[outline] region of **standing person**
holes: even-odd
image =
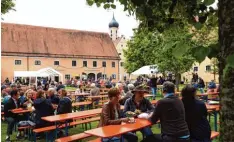
[[[198,79],[198,87],[201,93],[203,94],[204,92],[205,85],[204,81],[200,76]]]
[[[184,105],[185,110],[186,122],[187,122],[190,133],[190,137],[192,142],[211,142],[210,138],[211,134],[211,129],[209,123],[207,119],[207,109],[205,103],[195,98],[196,94],[196,88],[190,85],[186,85],[182,90],[182,101]]]
[[[10,142],[10,135],[12,135],[13,130],[14,126],[17,122],[18,121],[18,117],[17,114],[12,113],[11,110],[15,109],[20,107],[20,103],[18,99],[19,97],[19,93],[17,89],[13,89],[15,90],[12,90],[10,94],[11,94],[11,98],[9,98],[9,99],[4,105],[4,114],[5,120],[6,120],[8,124],[7,129],[6,141],[9,142]],[[19,138],[20,134],[21,133],[17,133],[17,138]]]
[[[137,86],[132,92],[134,94],[131,98],[127,99],[124,105],[124,114],[129,111],[134,112],[147,113],[151,113],[154,109],[153,105],[152,105],[148,99],[144,98],[144,94],[149,92],[148,91],[143,85],[139,85],[141,86]],[[153,134],[150,128],[148,127],[144,127],[146,128],[141,129],[142,134],[145,136],[149,136]]]
[[[91,86],[91,91],[90,92],[91,96],[99,96],[100,94],[100,89],[97,87],[96,87],[95,83],[92,83]],[[96,98],[91,100],[93,101],[91,102],[95,102],[94,103],[95,106],[99,104],[99,102],[100,98]]]
[[[153,96],[153,100],[157,99],[156,98],[157,90],[157,78],[155,76],[154,74],[150,80],[150,85],[152,92]]]
[[[183,103],[178,97],[174,95],[175,93],[175,86],[172,82],[166,81],[163,85],[163,92],[164,98],[158,101],[156,104],[154,111],[149,117],[149,119],[152,123],[153,124],[157,123],[158,120],[160,120],[161,126],[161,135],[153,135],[149,137],[148,137],[144,140],[145,142],[152,141],[156,141],[171,142],[190,142],[190,136],[187,124],[185,120],[185,112]]]
[[[111,88],[108,93],[109,101],[103,105],[100,122],[98,126],[101,127],[108,125],[119,125],[123,122],[127,122],[129,121],[128,118],[121,118],[120,113],[120,106],[118,102],[119,102],[120,96],[120,91],[116,88]],[[124,139],[127,139],[127,141],[132,142],[137,142],[138,139],[136,135],[130,132],[123,134]],[[115,137],[111,139],[111,140],[116,141],[114,140],[118,141],[121,140],[117,137]],[[105,139],[105,138],[101,140],[104,142],[110,141],[108,140],[110,139]]]

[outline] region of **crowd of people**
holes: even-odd
[[[196,99],[196,91],[199,87],[193,84],[204,84],[204,81],[200,77],[196,82],[184,87],[181,93],[182,95],[182,101],[175,94],[175,85],[171,82],[166,80],[162,77],[157,78],[155,75],[150,78],[139,78],[134,82],[132,83],[128,81],[115,83],[108,81],[105,82],[101,80],[94,82],[80,81],[75,93],[75,94],[79,93],[88,92],[87,88],[90,88],[89,93],[94,96],[100,95],[100,88],[111,88],[108,93],[109,101],[103,105],[99,126],[114,125],[130,121],[126,116],[127,111],[133,112],[138,111],[141,113],[145,113],[149,114],[148,118],[154,125],[159,119],[162,126],[160,135],[154,135],[149,126],[140,130],[144,137],[144,141],[166,141],[175,140],[183,142],[189,141],[190,139],[196,142],[209,142],[211,130],[210,129],[209,123],[206,118],[207,116],[207,110],[205,105],[203,102]],[[6,141],[10,141],[10,135],[12,135],[13,129],[17,122],[27,119],[28,115],[18,115],[11,112],[12,109],[21,108],[27,108],[29,109],[33,107],[35,110],[31,115],[30,120],[35,123],[37,128],[54,125],[40,118],[43,117],[57,114],[72,113],[72,100],[65,89],[65,85],[60,82],[55,85],[53,81],[49,82],[48,81],[43,84],[39,84],[37,87],[34,85],[30,87],[28,86],[23,86],[19,84],[6,84],[1,86],[2,100],[2,109],[7,125],[8,123]],[[150,87],[154,100],[156,97],[157,89],[157,85],[161,85],[164,87],[162,91],[164,96],[163,99],[159,100],[155,106],[143,95],[150,92]],[[135,133],[130,132],[122,136],[129,141],[137,141],[138,139]],[[99,104],[99,99],[91,100],[95,105]],[[208,87],[214,88],[214,82],[211,82]],[[84,101],[84,98],[78,97],[76,101]],[[124,105],[124,110],[120,111],[120,105]],[[20,132],[18,133],[16,138],[21,138]]]

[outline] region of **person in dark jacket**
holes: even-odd
[[[203,94],[204,92],[205,85],[204,81],[200,76],[198,79],[198,87],[201,93]]]
[[[153,135],[145,139],[146,142],[151,141],[156,141],[171,142],[190,142],[190,138],[189,130],[187,124],[185,120],[185,112],[183,103],[178,97],[174,95],[175,91],[175,86],[172,82],[166,81],[163,85],[163,92],[164,98],[158,101],[156,104],[154,111],[149,117],[149,119],[152,123],[153,124],[157,123],[158,120],[160,120],[161,126],[161,135]]]
[[[56,91],[58,92],[60,89],[64,88],[65,90],[65,86],[61,83],[63,82],[59,82],[59,86],[58,84]]]
[[[59,95],[60,99],[57,110],[57,114],[61,114],[70,113],[72,112],[72,101],[67,95],[67,91],[64,89],[60,89],[59,91]]]
[[[155,76],[154,74],[150,80],[150,85],[152,92],[154,101],[156,99],[157,89],[157,82],[158,78],[156,77]]]
[[[18,99],[19,97],[19,93],[17,89],[13,89],[15,90],[12,90],[10,94],[11,96],[11,97],[4,105],[4,115],[5,119],[7,122],[8,123],[7,130],[6,140],[7,142],[10,141],[10,135],[12,135],[12,133],[14,126],[17,122],[18,121],[18,117],[17,114],[12,113],[11,111],[14,109],[16,109],[20,107],[20,103]],[[17,135],[17,139],[19,136],[19,132]]]
[[[59,98],[55,93],[55,89],[54,88],[50,88],[48,91],[48,95],[47,98],[52,104],[57,105],[59,104]]]
[[[189,85],[186,85],[182,90],[182,99],[184,106],[185,110],[186,122],[187,122],[190,133],[190,137],[192,141],[193,142],[211,142],[210,138],[211,134],[211,129],[209,123],[207,119],[207,109],[205,103],[195,98],[196,94],[196,90],[193,86]]]
[[[50,115],[54,115],[54,111],[52,105],[50,101],[46,100],[44,91],[43,90],[39,90],[36,95],[36,100],[34,102],[34,106],[36,115],[35,118],[36,128],[38,128],[45,127],[50,125],[51,124],[46,121],[42,120],[41,117],[50,116]]]

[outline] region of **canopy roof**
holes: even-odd
[[[148,66],[144,66],[130,74],[135,75],[148,75],[153,74],[158,72],[158,69],[156,65],[146,65]]]
[[[44,68],[37,71],[14,71],[14,76],[17,77],[42,77],[57,76],[62,76],[62,75],[61,73],[57,71],[52,68],[48,67],[49,68]]]

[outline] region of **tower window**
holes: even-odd
[[[112,31],[111,29],[111,33],[112,35]]]
[[[197,72],[198,71],[198,67],[194,67],[194,72]]]

